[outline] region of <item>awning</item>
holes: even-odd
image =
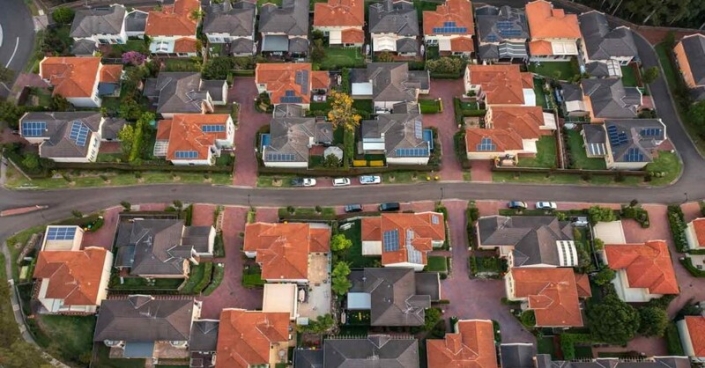
[[[262,47],[262,52],[288,52],[289,48],[289,40],[287,36],[277,35],[268,35],[264,37]]]
[[[153,358],[154,346],[155,343],[152,341],[150,342],[126,342],[123,355],[126,358]]]
[[[377,52],[378,51],[390,51],[395,52],[396,50],[396,40],[386,37],[381,37],[383,38],[379,38],[375,39],[373,51]]]
[[[338,44],[342,43],[342,32],[339,30],[335,30],[337,31],[330,31],[329,34],[329,44]]]
[[[371,296],[369,293],[351,292],[347,296],[347,309],[356,310],[369,310],[371,307]]]
[[[498,46],[499,57],[503,59],[508,58],[516,58],[521,59],[528,58],[528,54],[526,49],[526,45],[524,43],[518,44],[520,43],[503,43]]]
[[[590,156],[605,156],[606,154],[606,148],[604,143],[591,143],[587,145],[587,148]]]

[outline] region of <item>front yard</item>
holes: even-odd
[[[43,348],[57,353],[58,357],[62,360],[76,365],[87,366],[91,359],[91,353],[93,344],[92,340],[96,322],[96,316],[72,316],[50,315],[35,315],[35,319],[29,324],[36,342]]]
[[[646,171],[652,172],[652,176],[651,185],[658,186],[668,185],[678,178],[682,170],[682,164],[676,153],[669,151],[659,151],[658,154],[654,161],[646,166]]]
[[[440,256],[428,256],[427,271],[431,272],[448,273],[448,257]]]
[[[258,288],[264,286],[265,282],[261,277],[261,268],[255,264],[251,264],[253,265],[248,265],[243,268],[243,274],[242,283],[245,288]]]
[[[552,62],[530,63],[528,69],[529,71],[543,76],[549,78],[561,80],[572,80],[575,76],[579,75],[579,70],[577,64],[577,62],[574,58],[572,61],[566,62]]]
[[[621,67],[622,75],[622,82],[625,87],[637,87],[638,85],[636,74],[634,68],[631,66],[623,66]]]
[[[571,168],[593,170],[606,170],[606,165],[605,160],[600,158],[589,158],[583,145],[584,143],[583,139],[579,131],[575,130],[566,130],[566,134],[568,139],[568,149],[570,157],[569,162]]]
[[[536,144],[537,148],[537,152],[536,157],[530,158],[520,158],[518,166],[523,167],[536,167],[551,168],[557,166],[556,158],[556,141],[554,136],[542,136]]]
[[[479,256],[471,256],[469,259],[469,269],[472,277],[483,278],[499,278],[503,273],[507,271],[507,261],[497,257]]]
[[[360,48],[356,47],[329,47],[325,49],[325,56],[320,64],[320,70],[337,70],[343,68],[360,68],[365,66],[364,58],[361,53]]]

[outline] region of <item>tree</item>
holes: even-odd
[[[701,101],[692,105],[689,110],[688,113],[689,120],[698,128],[700,132],[705,132],[705,101]]]
[[[590,221],[593,225],[599,222],[609,222],[617,220],[616,216],[613,210],[609,208],[597,206],[593,206],[588,209],[588,213]]]
[[[434,60],[428,60],[426,63],[426,67],[431,73],[448,74],[460,74],[462,71],[465,63],[461,58],[442,57]]]
[[[316,334],[320,334],[330,330],[335,324],[335,320],[331,314],[319,315],[315,320],[310,320],[308,325],[298,325],[297,328],[300,332],[308,332]]]
[[[33,153],[30,153],[26,155],[22,161],[23,166],[24,166],[30,169],[35,169],[39,167],[40,165],[39,157],[38,155]]]
[[[84,215],[83,214],[81,211],[75,209],[71,211],[72,215],[73,216],[80,219],[81,217],[82,219]]]
[[[133,121],[138,119],[142,112],[142,108],[139,103],[136,102],[134,98],[130,96],[123,97],[120,102],[120,106],[118,112],[118,116],[124,119]]]
[[[424,331],[431,331],[438,323],[441,319],[442,315],[442,311],[438,308],[430,308],[425,310],[424,327]]]
[[[146,58],[143,54],[137,51],[129,51],[122,54],[122,63],[125,64],[129,64],[135,66],[140,66],[145,62]]]
[[[337,234],[332,237],[331,242],[331,250],[334,252],[343,252],[348,250],[352,245],[352,241],[346,238],[345,234]]]
[[[67,99],[60,95],[57,94],[52,96],[51,103],[50,107],[52,111],[56,111],[63,112],[69,110],[72,106],[70,102]]]
[[[338,262],[334,267],[331,273],[332,277],[331,286],[332,291],[339,295],[345,295],[352,286],[352,285],[348,278],[350,271],[349,265],[345,262]]]
[[[194,9],[190,14],[190,18],[193,20],[199,21],[203,18],[204,14],[203,10],[199,8],[198,9]]]
[[[615,294],[610,294],[605,297],[601,303],[591,303],[588,308],[587,315],[592,337],[596,342],[600,342],[617,345],[624,345],[635,336],[639,329],[640,319],[639,313],[635,308],[620,300]]]
[[[319,63],[324,59],[326,55],[325,50],[322,39],[315,39],[313,43],[313,47],[311,53],[311,60],[315,63]]]
[[[629,207],[636,207],[638,204],[639,203],[637,199],[634,199],[630,201]]]
[[[604,247],[604,241],[598,238],[596,238],[593,243],[595,248],[595,250],[602,250]]]
[[[174,200],[172,204],[173,204],[173,207],[179,210],[181,210],[183,207],[183,202],[179,200]]]
[[[606,285],[612,281],[616,275],[616,272],[610,268],[605,266],[601,269],[595,275],[593,280],[597,285],[602,286]]]
[[[227,79],[232,70],[234,66],[233,58],[228,57],[215,57],[208,60],[202,69],[202,78],[208,80],[222,80]]]
[[[134,136],[134,127],[130,124],[126,124],[118,133],[118,138],[120,141],[120,146],[125,159],[128,159],[133,146]]]
[[[121,201],[120,204],[125,210],[129,212],[131,209],[131,203],[126,201]]]
[[[75,14],[74,10],[70,8],[61,6],[54,10],[52,14],[52,18],[57,24],[66,25],[71,24],[74,18]]]
[[[18,106],[11,102],[7,101],[0,101],[0,122],[6,122],[12,129],[17,129],[19,124],[19,120],[24,113],[24,109]]]
[[[323,166],[327,168],[335,168],[340,167],[341,161],[337,156],[333,154],[326,155],[323,164]]]
[[[47,362],[42,353],[37,347],[19,338],[10,344],[4,345],[0,345],[0,365],[6,368],[22,368],[26,367],[49,368],[53,366]],[[12,321],[13,325],[12,328],[17,329],[16,324]],[[3,335],[7,334],[6,330],[3,330]]]
[[[353,106],[353,99],[345,93],[333,90],[328,97],[331,98],[331,109],[328,114],[328,118],[336,128],[341,127],[346,134],[344,134],[344,167],[348,167],[351,159],[354,153],[354,130],[360,123],[361,117]]]
[[[10,83],[14,77],[14,71],[1,65],[0,66],[0,82],[5,83]]]
[[[377,58],[379,62],[393,62],[394,60],[394,55],[393,55],[390,53],[385,51],[385,52],[380,53]]]
[[[578,265],[579,268],[585,269],[591,265],[592,263],[591,257],[589,252],[582,247],[577,247]]]
[[[660,73],[659,68],[655,66],[654,66],[645,70],[643,75],[642,78],[644,83],[646,84],[650,84],[654,82],[658,77]]]
[[[644,307],[639,309],[640,321],[640,326],[638,332],[640,334],[648,337],[655,336],[662,337],[664,334],[669,322],[669,318],[665,310],[657,307]]]

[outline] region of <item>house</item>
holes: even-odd
[[[632,119],[637,118],[639,109],[642,105],[642,92],[636,87],[624,87],[621,79],[615,78],[605,78],[601,79],[591,78],[582,80],[581,85],[583,93],[583,99],[591,122],[601,122],[608,118],[613,119]]]
[[[583,41],[581,42],[583,61],[589,74],[594,77],[622,77],[621,67],[626,65],[638,58],[638,53],[632,32],[628,27],[622,26],[610,29],[607,19],[604,13],[594,10],[581,14],[578,18]]]
[[[564,10],[554,8],[550,2],[543,0],[537,0],[527,3],[525,8],[530,34],[530,41],[528,45],[530,57],[530,61],[535,62],[567,61],[579,55],[577,43],[581,38],[580,28],[577,16],[574,14],[566,14]]]
[[[372,3],[369,7],[369,14],[368,27],[371,38],[372,48],[372,52],[388,52],[395,53],[402,56],[410,56],[414,57],[418,54],[420,49],[417,37],[421,36],[419,28],[418,14],[412,3],[404,0],[397,1],[389,0],[385,0],[379,3]]]
[[[689,248],[690,249],[694,250],[703,249],[700,247],[705,247],[705,218],[697,218],[688,223],[685,233]]]
[[[574,361],[553,361],[549,354],[538,354],[534,359],[536,362],[535,368],[552,368],[556,367],[565,368],[601,368],[605,367],[616,368],[691,368],[689,360],[685,357],[672,356],[664,357],[654,357],[634,359],[628,358],[624,360],[617,358],[599,358],[586,361],[582,359]]]
[[[573,227],[569,221],[560,221],[554,216],[491,216],[479,218],[475,226],[479,249],[496,249],[501,257],[507,259],[510,268],[521,267],[575,267],[579,265],[577,251],[573,238]]]
[[[687,315],[681,320],[676,322],[682,345],[685,354],[695,362],[705,362],[705,316],[700,315],[696,316]]]
[[[681,74],[694,99],[699,101],[705,99],[705,36],[697,33],[682,38],[676,45],[674,49],[675,59],[678,65]]]
[[[314,5],[313,28],[322,32],[327,36],[329,45],[336,45],[361,47],[365,41],[365,34],[363,28],[365,24],[364,0],[328,0],[328,2],[316,2]]]
[[[96,324],[93,341],[97,343],[101,342],[111,349],[110,357],[129,358],[143,358],[158,361],[161,351],[169,354],[166,358],[176,359],[180,358],[188,359],[188,343],[194,321],[200,317],[201,311],[201,303],[192,298],[182,298],[158,299],[153,296],[145,295],[132,295],[121,298],[104,300],[101,305]]]
[[[197,17],[196,13],[202,10],[200,0],[175,0],[173,5],[165,5],[157,9],[149,11],[145,28],[144,34],[149,37],[150,43],[149,49],[152,54],[169,57],[191,57],[196,56],[200,50],[200,44],[197,37],[197,32],[200,22],[200,12]]]
[[[128,36],[125,29],[126,8],[120,4],[114,4],[108,7],[82,9],[78,9],[75,14],[69,34],[74,41],[74,54],[93,56],[93,52],[97,51],[97,46],[101,44],[123,44],[127,42]]]
[[[217,348],[217,343],[219,324],[219,320],[209,319],[194,320],[188,342],[188,348],[190,352],[190,367],[195,368],[211,368],[215,367],[215,355]]]
[[[502,343],[499,348],[500,364],[501,367],[526,368],[536,368],[534,357],[536,354],[536,347],[530,343],[508,343],[506,344]]]
[[[556,128],[555,118],[553,114],[543,112],[542,107],[532,106],[512,106],[490,105],[485,116],[485,128],[472,127],[465,130],[466,151],[469,160],[490,159],[501,157],[534,157],[538,152],[537,143],[540,138],[551,135]]]
[[[293,330],[290,326],[289,314],[285,313],[271,313],[230,308],[226,308],[221,311],[217,345],[217,353],[216,368],[273,367],[277,364],[286,361],[288,348],[294,344],[291,344]]]
[[[39,157],[50,159],[57,162],[71,162],[78,163],[95,162],[100,149],[103,134],[110,137],[113,125],[124,126],[124,121],[114,121],[105,118],[97,111],[79,112],[26,112],[20,120],[20,135],[30,143],[39,145]],[[105,124],[109,120],[112,124]]]
[[[291,104],[282,104],[275,107],[275,116],[270,123],[270,133],[262,134],[260,148],[263,162],[266,167],[276,167],[307,168],[309,161],[309,151],[313,146],[330,145],[333,141],[333,123],[317,118],[312,118],[303,117],[303,111],[299,106]]]
[[[264,288],[262,302],[262,312],[282,313],[286,313],[292,321],[296,320],[299,316],[298,308],[299,300],[299,290],[297,284],[287,283],[269,283],[264,285]]]
[[[432,137],[424,136],[422,117],[417,103],[400,103],[394,106],[391,114],[379,114],[372,120],[363,120],[361,124],[362,146],[364,154],[375,154],[380,153],[385,155],[388,164],[404,164],[427,165],[430,156]]]
[[[191,264],[198,265],[201,258],[212,258],[215,236],[215,229],[211,226],[185,226],[183,220],[138,218],[119,223],[115,244],[117,249],[115,267],[121,270],[126,270],[130,276],[148,278],[188,278]]]
[[[80,250],[84,232],[82,228],[78,226],[68,226],[48,225],[42,240],[40,251],[76,251]]]
[[[33,275],[39,284],[38,293],[36,297],[43,309],[39,313],[58,314],[66,313],[73,314],[93,314],[107,297],[108,286],[113,258],[113,254],[102,247],[87,247],[82,250],[71,250],[41,251],[38,256]],[[52,231],[47,234],[55,240],[60,240],[67,236],[56,231]]]
[[[176,165],[214,165],[216,158],[221,156],[223,149],[233,149],[235,127],[231,115],[227,114],[175,114],[171,119],[159,120],[157,128],[157,135],[153,153],[155,157],[162,157]]]
[[[173,118],[174,114],[199,113],[212,113],[215,106],[226,105],[228,85],[226,80],[203,80],[199,72],[160,72],[157,78],[148,78],[145,82],[143,93],[156,107],[158,114],[167,119]]]
[[[616,276],[612,282],[620,299],[626,302],[646,302],[667,295],[678,295],[680,291],[666,241],[660,240],[652,240],[643,243],[625,244],[606,244],[602,253],[603,260],[607,266],[616,271]]]
[[[459,320],[452,327],[454,333],[446,333],[444,339],[426,339],[427,368],[463,367],[486,368],[498,368],[497,355],[495,344],[495,333],[492,320]]]
[[[114,117],[105,117],[101,130],[101,142],[107,142],[118,141],[120,140],[118,134],[127,124],[126,120],[120,118]]]
[[[373,334],[363,338],[333,338],[324,340],[322,349],[323,363],[320,367],[333,368],[358,367],[362,368],[383,367],[419,368],[419,353],[418,340],[411,337],[382,335]],[[306,368],[305,364],[302,368]]]
[[[305,57],[309,51],[309,0],[284,0],[280,8],[274,3],[266,3],[260,8],[259,26],[258,30],[262,38],[261,52],[272,55],[294,57]]]
[[[444,3],[437,6],[435,11],[423,11],[423,21],[424,41],[426,45],[438,46],[441,55],[459,55],[469,57],[474,53],[475,49],[473,38],[475,30],[471,0],[448,0]]]
[[[39,76],[53,87],[52,96],[58,95],[65,98],[76,107],[93,108],[101,108],[102,101],[101,84],[105,89],[111,85],[119,85],[123,70],[122,65],[102,65],[100,57],[45,57],[39,64]],[[116,89],[112,87],[111,93]]]
[[[557,102],[562,103],[562,107],[565,115],[569,117],[586,117],[590,115],[590,102],[584,94],[580,84],[576,84],[564,82],[559,82],[559,88],[557,89],[560,97]]]
[[[520,66],[516,64],[486,65],[481,65],[469,64],[466,69],[464,79],[465,91],[476,95],[478,99],[488,105],[536,106],[536,98],[534,90],[533,77],[532,73],[524,72],[520,72]]]
[[[220,4],[212,3],[206,13],[203,26],[203,32],[208,39],[209,44],[229,44],[230,54],[234,56],[250,56],[256,54],[255,33],[255,19],[257,11],[255,4],[249,2],[243,1],[232,3],[229,1],[224,1]]]
[[[396,268],[366,268],[362,271],[352,271],[348,277],[352,284],[347,296],[347,309],[351,311],[362,310],[370,310],[370,326],[423,326],[425,317],[425,310],[431,307],[431,302],[441,299],[440,281],[438,273],[415,273],[412,269]]]
[[[327,225],[300,223],[277,223],[277,224],[257,222],[246,225],[244,237],[243,251],[248,258],[254,258],[261,267],[262,271],[261,278],[270,282],[281,282],[308,283],[309,276],[313,276],[312,268],[322,263],[327,265],[327,259],[330,248],[331,229]]]
[[[506,61],[512,62],[516,60],[528,61],[528,56],[526,44],[529,38],[529,29],[524,9],[514,8],[507,6],[496,7],[491,5],[486,5],[476,9],[475,14],[477,21],[477,36],[479,45],[478,54],[479,58],[484,62],[495,63],[493,62]]]
[[[384,213],[377,217],[364,217],[361,222],[362,256],[381,256],[381,264],[386,267],[393,267],[410,268],[416,271],[421,271],[427,263],[427,253],[443,246],[446,240],[445,227],[445,220],[442,213],[434,212],[423,212],[419,213]]]
[[[352,69],[350,74],[351,88],[351,96],[355,99],[373,99],[376,111],[387,111],[392,109],[396,104],[404,102],[418,102],[418,94],[428,94],[430,90],[430,75],[428,71],[410,71],[406,62],[394,62],[388,63],[374,62],[367,64],[366,69]]]
[[[623,120],[608,120],[603,124],[584,124],[582,135],[587,156],[591,158],[604,158],[608,169],[638,170],[643,168],[658,156],[658,148],[666,139],[666,127],[660,119],[625,119]]]
[[[136,37],[141,39],[144,38],[145,28],[146,30],[147,19],[150,13],[140,10],[134,9],[127,12],[125,19],[125,32],[128,37]]]
[[[533,310],[537,327],[552,328],[561,328],[580,327],[584,325],[579,298],[589,297],[591,293],[588,277],[577,277],[572,268],[521,267],[519,268],[511,268],[505,276],[505,284],[508,301],[521,301],[521,309],[526,310]]]
[[[279,104],[297,104],[306,109],[310,106],[312,92],[319,91],[317,92],[327,91],[330,84],[330,78],[327,71],[312,71],[310,63],[258,63],[255,70],[255,81],[259,94],[268,93],[271,103],[275,106]]]

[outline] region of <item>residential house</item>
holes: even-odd
[[[262,268],[261,278],[269,282],[281,282],[308,283],[310,277],[314,276],[313,266],[324,264],[327,268],[330,246],[331,229],[327,225],[302,223],[277,223],[277,224],[257,222],[252,224],[247,224],[245,229],[243,251],[248,258],[254,258]]]
[[[84,232],[82,228],[78,226],[68,226],[48,225],[42,240],[42,244],[39,250],[42,251],[76,251],[80,250]]]
[[[227,94],[228,86],[226,80],[203,80],[199,72],[160,72],[157,78],[150,78],[146,80],[143,93],[156,107],[158,114],[167,119],[173,118],[175,114],[199,113],[214,113],[214,106],[227,105]]]
[[[309,161],[309,151],[313,146],[330,145],[333,141],[333,123],[318,118],[310,117],[303,117],[303,111],[300,106],[292,104],[283,104],[275,106],[274,117],[270,123],[270,132],[261,136],[260,150],[265,167],[307,168]]]
[[[293,322],[299,318],[298,303],[299,305],[299,292],[298,285],[294,283],[269,283],[264,285],[262,301],[262,311],[269,313],[286,313],[289,317]],[[313,297],[309,293],[309,298]],[[327,268],[324,272],[328,272]],[[312,291],[310,288],[308,292]]]
[[[118,135],[120,131],[124,128],[127,123],[125,119],[114,117],[105,117],[104,120],[103,125],[101,129],[101,142],[107,142],[118,141],[120,140]]]
[[[38,293],[36,297],[42,308],[39,313],[58,314],[66,313],[73,314],[93,314],[107,297],[108,286],[113,258],[113,254],[102,247],[89,247],[82,250],[73,250],[41,251],[38,256],[33,275],[39,284]],[[47,235],[53,240],[60,241],[71,236],[57,230],[47,231]]]
[[[694,250],[702,249],[702,247],[705,247],[705,218],[701,217],[693,220],[688,223],[685,233],[688,244],[689,249]]]
[[[119,85],[123,70],[122,65],[102,65],[100,57],[45,57],[39,64],[39,76],[53,87],[52,94],[64,97],[72,104],[77,107],[92,108],[100,108],[102,103],[101,95],[112,93],[116,88],[107,85]],[[108,89],[110,93],[101,93],[101,88]]]
[[[255,33],[255,20],[257,11],[256,4],[245,1],[241,1],[233,3],[227,0],[218,4],[212,3],[206,12],[203,27],[203,32],[208,39],[209,44],[219,44],[227,50],[234,56],[250,56],[256,54]]]
[[[79,112],[27,112],[20,120],[20,135],[30,143],[39,145],[39,157],[50,159],[57,162],[71,162],[78,163],[95,162],[100,149],[103,134],[110,137],[112,124],[105,124],[110,120],[105,118],[97,111],[83,111]],[[116,121],[115,125],[120,125],[120,121]],[[123,120],[121,126],[125,126]]]
[[[158,9],[150,11],[147,20],[144,34],[149,37],[150,43],[149,50],[153,54],[170,57],[188,57],[197,56],[199,49],[199,42],[197,36],[197,32],[200,22],[200,17],[201,5],[200,0],[175,0],[173,5],[165,5]]]
[[[84,55],[93,56],[99,44],[122,44],[126,43],[128,37],[125,28],[126,8],[120,4],[114,4],[108,7],[81,9],[76,10],[69,35],[75,41],[71,52],[75,55]]]
[[[502,61],[507,61],[512,62],[515,60],[528,61],[528,56],[526,44],[529,38],[529,28],[524,9],[514,8],[507,6],[496,7],[491,5],[486,5],[476,9],[475,14],[477,21],[477,36],[479,44],[478,55],[482,61],[492,63]]]
[[[430,76],[428,71],[413,71],[408,69],[408,62],[394,62],[388,63],[374,62],[367,64],[366,69],[353,69],[350,74],[351,88],[351,96],[355,99],[372,99],[376,111],[387,111],[392,109],[396,104],[404,102],[418,102],[418,94],[428,94],[430,90]]]
[[[498,368],[497,353],[495,345],[495,333],[492,320],[459,320],[452,327],[454,333],[446,333],[444,339],[426,339],[427,368],[464,367],[487,368]]]
[[[309,349],[301,348],[296,348],[293,353],[293,365],[297,368],[320,368],[324,367],[324,353],[323,349],[317,348],[319,349],[313,348]],[[324,340],[328,341],[329,339]]]
[[[659,147],[666,139],[666,127],[660,119],[626,119],[622,120],[608,120],[603,124],[584,124],[582,134],[587,156],[591,158],[604,158],[608,169],[635,170],[642,169],[657,157]]]
[[[507,259],[510,268],[519,267],[575,267],[579,265],[577,250],[573,238],[573,227],[569,221],[560,221],[554,216],[491,216],[479,218],[475,226],[479,249],[496,249],[501,257]]]
[[[692,361],[699,363],[705,362],[705,315],[693,316],[689,315],[683,317],[683,319],[676,322],[679,333],[682,346],[685,353]]]
[[[675,58],[682,76],[694,99],[698,101],[705,99],[705,35],[696,33],[682,38],[676,45],[674,49]]]
[[[511,268],[505,276],[505,284],[508,301],[521,301],[521,309],[534,311],[537,327],[550,328],[561,328],[580,327],[584,326],[581,308],[580,299],[592,295],[588,277],[578,277],[571,268],[521,267],[519,268]]]
[[[516,64],[488,65],[481,65],[469,64],[466,69],[464,78],[465,92],[475,94],[480,102],[490,105],[535,106],[536,106],[536,98],[534,90],[533,75],[534,74],[520,71],[520,66]]]
[[[607,266],[616,271],[616,276],[612,282],[620,299],[626,302],[646,302],[667,295],[677,295],[680,291],[666,241],[660,240],[652,240],[643,243],[625,244],[606,244],[602,253],[603,260]]]
[[[365,41],[365,34],[363,28],[365,24],[364,0],[329,0],[326,2],[316,2],[314,5],[314,11],[313,28],[322,32],[327,36],[329,45],[336,45],[361,47]]]
[[[610,29],[607,19],[604,13],[594,10],[581,14],[578,18],[583,42],[581,42],[583,60],[587,73],[594,77],[622,77],[621,67],[626,65],[638,58],[638,53],[632,32],[628,27],[622,26]]]
[[[219,324],[219,320],[211,319],[200,319],[193,322],[188,342],[188,348],[190,352],[190,368],[211,368],[215,367],[215,355],[217,348],[217,344]]]
[[[297,104],[306,109],[310,106],[312,92],[324,92],[328,90],[330,83],[330,78],[327,71],[312,71],[310,63],[258,63],[255,70],[255,82],[259,93],[267,93],[272,104],[275,106],[279,104]]]
[[[239,309],[228,308],[222,310],[220,317],[220,325],[218,335],[216,368],[274,367],[276,364],[286,362],[288,348],[294,345],[290,342],[292,339],[293,329],[290,325],[289,315],[285,313],[270,313],[258,311],[250,311]]]
[[[126,12],[125,23],[125,32],[128,37],[136,37],[141,39],[144,38],[145,31],[148,17],[150,13],[140,10],[134,9]]]
[[[343,338],[326,339],[323,344],[323,363],[321,367],[332,368],[359,367],[364,368],[376,366],[381,367],[419,368],[419,353],[418,340],[411,337],[382,335],[374,335],[355,339]]]
[[[501,367],[526,368],[536,368],[534,357],[536,354],[536,347],[530,343],[508,343],[506,344],[502,343],[499,348],[500,364]]]
[[[565,115],[569,117],[586,117],[590,115],[590,102],[584,94],[581,86],[582,85],[564,82],[559,82],[558,95],[557,102],[562,104],[562,107]]]
[[[215,236],[215,229],[211,226],[185,226],[183,220],[169,219],[143,219],[139,218],[119,223],[115,245],[117,249],[115,267],[126,272],[132,277],[155,278],[188,278],[191,264],[198,265],[201,258],[212,258]]]
[[[259,26],[258,30],[261,35],[262,43],[261,52],[273,55],[295,57],[305,57],[309,51],[309,0],[283,0],[281,7],[273,3],[266,3],[260,8]]]
[[[689,360],[685,357],[672,356],[662,357],[652,357],[635,359],[629,358],[623,360],[618,358],[599,358],[586,361],[582,359],[574,361],[553,361],[549,354],[538,354],[534,359],[536,365],[531,367],[542,368],[552,368],[556,367],[565,368],[601,368],[605,367],[616,368],[691,368]]]
[[[159,120],[157,128],[157,135],[153,153],[155,157],[162,157],[176,165],[214,165],[217,157],[221,156],[223,149],[233,149],[235,127],[231,115],[227,114],[175,114],[171,119]]]
[[[362,256],[381,256],[381,262],[384,267],[393,267],[410,268],[416,271],[422,271],[427,263],[427,253],[443,246],[446,239],[444,214],[436,212],[422,212],[420,213],[384,213],[377,217],[363,217],[361,224]]]
[[[582,100],[584,103],[591,122],[602,122],[606,119],[630,119],[637,118],[639,109],[642,105],[642,92],[636,87],[624,87],[621,79],[615,78],[607,78],[599,79],[591,78],[582,80],[581,86],[583,94]]]
[[[111,349],[110,357],[149,359],[152,363],[159,362],[161,351],[169,354],[163,358],[176,359],[180,358],[187,359],[189,354],[187,347],[194,321],[200,317],[201,311],[201,302],[191,298],[182,298],[158,299],[153,296],[145,295],[131,295],[127,297],[104,300],[101,305],[96,324],[93,342],[101,342]]]
[[[396,268],[366,268],[362,271],[352,271],[349,276],[352,286],[347,295],[347,309],[351,311],[362,310],[370,310],[370,326],[423,326],[425,317],[425,310],[431,307],[431,302],[441,299],[440,281],[438,273],[415,273],[412,269]]]
[[[473,38],[475,30],[471,0],[447,0],[444,4],[438,5],[435,11],[423,11],[423,19],[424,41],[427,45],[437,45],[441,55],[459,55],[469,57],[474,53],[475,49]]]
[[[362,146],[363,152],[371,154],[384,154],[388,164],[404,164],[427,165],[430,156],[432,140],[432,135],[424,134],[422,116],[417,103],[400,103],[394,106],[391,114],[379,114],[372,120],[363,120],[361,124]]]
[[[404,0],[397,1],[389,0],[385,0],[379,3],[372,3],[369,7],[369,13],[368,28],[371,36],[372,52],[388,52],[395,53],[402,56],[416,56],[421,48],[417,39],[420,35],[419,24],[417,11],[411,2]]]
[[[554,8],[550,2],[543,0],[535,0],[527,4],[525,8],[530,34],[530,41],[528,45],[530,57],[530,61],[535,62],[567,61],[579,55],[577,43],[581,38],[580,28],[577,16],[574,14],[566,14],[564,10]]]

